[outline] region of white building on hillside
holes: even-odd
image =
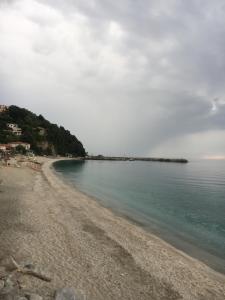
[[[0,105],[0,113],[5,112],[8,108],[6,105]]]
[[[21,136],[22,135],[22,131],[21,128],[19,128],[17,124],[13,123],[8,123],[7,126],[13,133],[14,134],[18,136]]]

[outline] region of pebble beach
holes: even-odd
[[[45,299],[54,299],[54,294],[57,289],[65,287],[72,287],[85,299],[95,300],[120,299],[199,299],[203,300],[225,299],[225,276],[212,270],[208,266],[176,249],[157,237],[100,205],[96,201],[63,182],[55,173],[52,164],[55,160],[46,158],[41,160],[43,164],[41,170],[35,170],[25,166],[20,168],[10,167],[0,167],[0,180],[2,180],[0,187],[0,266],[5,266],[12,255],[19,262],[31,262],[47,272],[51,278],[51,282],[46,282],[28,275],[19,276],[20,284],[24,289],[31,290]]]

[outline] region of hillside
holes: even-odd
[[[85,156],[85,150],[81,142],[73,135],[67,130],[62,127],[51,123],[47,120],[41,115],[38,116],[31,112],[26,109],[15,106],[10,106],[5,110],[0,113],[0,143],[8,143],[17,141],[26,142],[31,144],[31,148],[36,154],[41,155],[60,155]],[[9,124],[18,125],[13,132],[12,128],[9,128]]]

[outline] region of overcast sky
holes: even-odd
[[[165,156],[194,158],[225,155],[225,0],[123,0],[119,1],[105,0],[0,0],[0,102],[8,105],[13,104],[27,108],[68,129],[80,139],[90,154]]]

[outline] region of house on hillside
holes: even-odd
[[[6,105],[0,105],[0,113],[5,112],[8,108]]]
[[[19,128],[17,124],[13,123],[8,123],[7,126],[12,132],[14,134],[17,136],[21,136],[22,135],[22,131],[21,128]]]
[[[20,146],[24,147],[25,150],[30,150],[30,144],[29,143],[19,142],[12,142],[8,144],[11,149],[15,149],[16,147]]]

